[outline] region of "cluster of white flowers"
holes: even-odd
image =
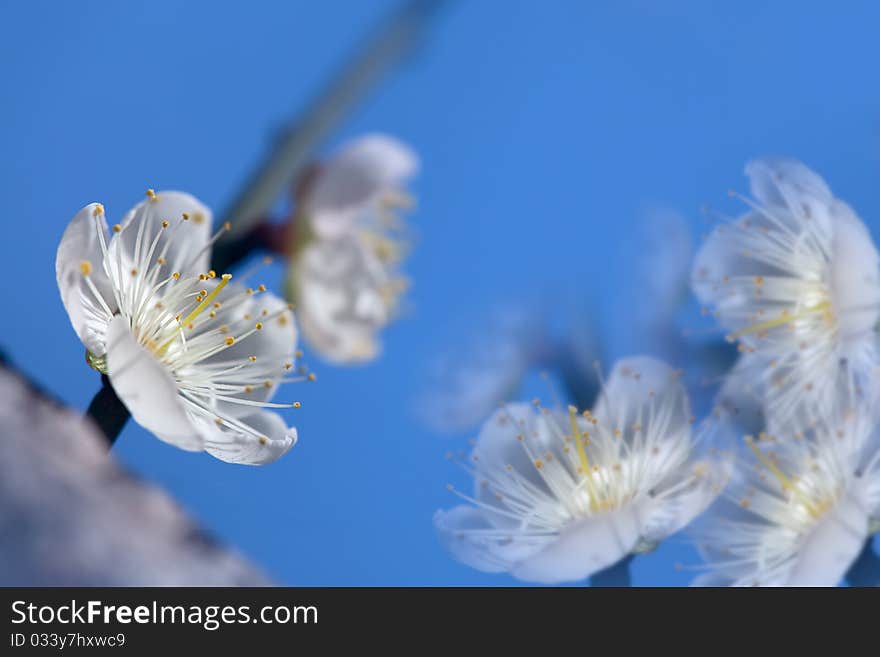
[[[453,491],[469,503],[435,515],[435,527],[451,555],[480,571],[509,573],[526,581],[549,583],[580,580],[650,547],[699,518],[691,527],[705,560],[695,585],[836,585],[880,524],[880,451],[875,380],[879,362],[877,324],[880,317],[880,258],[864,225],[847,205],[835,197],[820,177],[795,160],[765,158],[747,165],[753,195],[745,215],[718,225],[695,255],[692,276],[694,294],[737,344],[740,357],[724,381],[711,417],[694,432],[687,395],[677,373],[660,361],[645,357],[624,359],[615,366],[592,412],[558,411],[516,403],[503,408],[487,421],[465,466],[475,478],[473,494]]]

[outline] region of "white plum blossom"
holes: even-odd
[[[467,466],[475,478],[473,495],[455,492],[470,503],[435,514],[435,526],[442,542],[453,556],[471,567],[488,572],[506,572],[522,580],[549,584],[583,579],[618,562],[630,553],[647,550],[691,522],[719,493],[724,471],[722,460],[698,460],[688,398],[676,372],[662,362],[646,357],[626,358],[616,364],[593,412],[578,413],[573,406],[565,413],[520,403],[502,408],[483,427]]]
[[[821,177],[799,162],[788,158],[765,158],[750,162],[746,167],[754,200],[744,199],[750,209],[743,216],[717,226],[697,254],[692,273],[693,288],[699,300],[709,308],[744,355],[739,370],[766,404],[772,406],[772,416],[782,424],[804,404],[823,409],[826,414],[834,411],[835,391],[854,382],[861,386],[869,384],[878,362],[876,325],[880,314],[880,257],[865,226],[847,204],[836,198]]]
[[[162,440],[188,451],[205,451],[224,461],[260,465],[280,457],[295,443],[297,435],[278,414],[265,409],[298,406],[269,401],[292,367],[296,336],[293,316],[287,304],[260,286],[255,290],[230,282],[230,274],[219,276],[210,269],[211,246],[223,229],[211,237],[212,213],[194,197],[178,191],[149,192],[109,233],[103,205],[94,202],[75,214],[61,239],[56,258],[57,281],[64,305],[94,367],[106,373],[115,391],[135,420]]]
[[[397,315],[400,295],[408,288],[407,280],[397,271],[405,253],[405,227],[398,212],[410,208],[412,200],[402,187],[418,168],[418,160],[410,149],[393,138],[382,135],[368,135],[352,142],[317,168],[308,179],[301,193],[295,222],[292,263],[287,282],[288,295],[296,304],[300,327],[307,342],[328,361],[339,363],[357,363],[374,359],[380,350],[379,333]]]
[[[806,427],[784,435],[761,434],[744,438],[750,454],[739,458],[729,485],[694,530],[705,561],[705,572],[693,581],[697,586],[834,586],[839,583],[859,554],[870,534],[880,528],[880,450],[874,420],[868,412],[851,408],[831,420],[815,417],[802,423]]]

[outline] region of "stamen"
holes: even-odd
[[[829,301],[824,301],[808,307],[798,313],[786,313],[779,317],[761,322],[739,330],[732,333],[727,336],[728,342],[732,342],[745,335],[751,334],[780,326],[791,323],[798,320],[806,318],[813,314],[820,313],[830,313],[831,309],[831,305]]]
[[[578,424],[577,417],[577,409],[573,406],[568,406],[569,418],[572,434],[575,440],[578,456],[587,485],[590,502],[590,509],[595,512],[599,509],[598,496],[592,478],[592,470],[585,449],[582,433]]]
[[[758,459],[776,478],[779,482],[783,490],[790,492],[800,500],[812,517],[817,518],[821,515],[821,513],[806,494],[798,488],[790,478],[779,468],[777,464],[760,449],[751,436],[746,436],[745,441],[751,450]]]

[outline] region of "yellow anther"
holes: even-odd
[[[301,402],[297,401],[298,402],[294,402],[293,405],[294,408],[300,408],[301,406]]]
[[[215,270],[210,270],[208,273],[209,278],[213,279],[216,278],[217,274],[216,274]]]
[[[80,263],[79,267],[80,271],[83,276],[90,276],[93,270],[91,262],[87,260],[85,260]]]
[[[184,212],[183,214],[182,212],[182,218],[184,221],[188,221],[190,218],[190,217],[189,213]]]
[[[161,266],[163,266],[166,264],[166,260],[164,257],[160,257],[157,259],[157,263]]]
[[[296,358],[302,358],[303,356],[303,352],[300,350],[296,350],[294,355],[295,355]]]
[[[263,324],[259,322],[257,324],[256,322],[255,329],[258,330],[262,330],[263,326]]]
[[[255,357],[257,356],[251,355],[250,354],[249,359],[252,362],[256,362],[257,358]]]
[[[273,386],[273,382],[269,380],[265,380],[267,381],[264,381],[264,387],[268,389],[271,389]]]
[[[535,467],[540,470],[544,467],[544,462],[540,459],[536,459],[534,462]]]
[[[146,195],[151,201],[155,201],[157,199],[157,195],[153,188],[151,188],[146,191]]]
[[[285,370],[289,370],[293,367],[292,363],[285,363],[284,366]]]
[[[173,271],[172,276],[175,280],[179,280],[180,278],[180,273],[178,272],[174,272]]]
[[[258,291],[261,292],[266,292],[267,287],[263,284],[260,284],[258,287]]]
[[[245,392],[248,393],[252,393],[253,391],[253,387],[249,385],[246,385],[244,389]]]
[[[197,224],[201,224],[205,221],[204,215],[200,212],[196,212],[193,216],[194,223]]]
[[[250,295],[254,294],[254,289],[252,288],[247,288],[246,291],[247,294]]]
[[[212,310],[211,312],[210,310],[209,317],[212,318],[216,318],[216,311]]]
[[[104,214],[105,210],[103,205],[99,203],[96,203],[94,208],[92,212],[93,217],[97,217]]]
[[[309,373],[308,377],[308,380],[313,382],[316,381],[317,376],[313,373]]]
[[[229,346],[233,345],[235,341],[234,337],[230,337],[232,336],[225,338],[225,343],[228,347]]]
[[[169,226],[169,222],[167,220],[163,220],[161,224],[163,229],[168,227]]]
[[[230,231],[232,226],[231,227],[231,223],[227,221],[227,222],[224,223],[223,227],[226,232]]]
[[[112,229],[114,233],[118,233],[121,232],[122,228],[123,227],[119,224],[115,224],[112,228]]]
[[[268,439],[264,436],[259,437],[259,441],[261,445],[265,445],[268,443]]]
[[[137,276],[138,272],[138,269],[136,268],[132,268],[130,272],[133,277]]]
[[[221,303],[219,302],[215,302],[213,305],[214,308],[218,309],[221,307]]]

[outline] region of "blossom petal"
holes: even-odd
[[[103,231],[106,240],[107,228],[102,206],[96,202],[86,206],[77,213],[66,228],[58,248],[56,258],[56,278],[62,300],[74,330],[87,349],[97,356],[103,356],[107,350],[105,345],[107,326],[116,308],[116,303],[109,280],[103,268],[103,253],[101,248],[99,231]],[[102,299],[97,298],[86,281],[85,272]]]
[[[690,431],[691,415],[687,394],[678,373],[662,361],[644,356],[620,359],[615,365],[592,414],[601,422],[621,431],[625,440],[630,440],[637,430],[673,437]],[[647,426],[651,421],[656,426]]]
[[[191,422],[171,373],[134,339],[127,319],[117,315],[110,323],[107,334],[107,354],[108,374],[115,392],[137,422],[164,441],[187,451],[199,451],[203,449],[203,441]]]
[[[353,238],[310,244],[304,249],[297,262],[297,267],[290,280],[290,288],[296,304],[300,327],[306,341],[331,363],[359,363],[374,359],[381,348],[376,334],[390,319],[390,308],[380,291],[391,282],[385,273],[370,265],[368,255]]]
[[[271,293],[261,293],[250,296],[233,308],[221,304],[214,318],[207,318],[193,330],[193,339],[224,326],[230,336],[236,338],[236,343],[222,351],[199,362],[194,367],[222,367],[223,362],[232,367],[235,363],[244,365],[241,376],[251,378],[258,372],[260,376],[258,380],[252,381],[251,392],[224,393],[228,396],[253,401],[269,401],[277,392],[279,383],[284,377],[293,373],[293,357],[297,342],[297,331],[293,313],[289,309],[286,302]],[[218,400],[216,405],[219,412],[239,416],[251,414],[253,406]],[[245,291],[239,286],[229,285],[224,292],[231,298]],[[204,288],[210,290],[217,284],[213,281],[207,281]],[[254,331],[258,322],[262,328]],[[247,337],[237,339],[248,333]]]
[[[532,554],[546,543],[546,539],[523,539],[515,537],[501,541],[485,534],[494,532],[495,528],[480,510],[470,506],[462,505],[448,510],[437,511],[434,516],[434,526],[442,546],[449,552],[451,556],[464,564],[483,572],[496,573],[508,571],[514,563]]]
[[[840,264],[831,268],[831,287],[843,341],[848,344],[859,344],[859,337],[872,336],[880,315],[880,256],[867,228],[847,204],[836,200],[831,208],[834,218],[834,231],[832,247],[835,262]],[[851,357],[857,354],[846,354]]]
[[[656,497],[649,498],[644,504],[640,516],[643,526],[641,538],[648,543],[659,543],[687,526],[704,511],[708,508],[720,493],[730,472],[730,462],[720,461],[712,463],[708,462],[696,464],[677,473],[666,485],[670,487],[681,485],[687,477],[693,478],[691,484],[683,487],[675,494],[664,496],[662,490],[658,491]],[[694,468],[701,468],[698,474],[694,473]]]
[[[145,271],[153,266],[161,256],[165,261],[164,270],[169,275],[173,272],[179,272],[183,277],[208,272],[210,264],[210,250],[208,246],[211,234],[213,217],[212,211],[189,193],[174,191],[161,191],[154,198],[141,202],[129,211],[121,223],[122,232],[112,240],[112,249],[116,258],[116,249],[121,249],[122,262],[126,267],[135,266]],[[152,256],[147,260],[151,246],[158,234],[158,241]],[[165,221],[169,222],[167,228],[162,228]]]
[[[577,520],[561,532],[559,537],[538,553],[516,564],[510,572],[516,577],[531,582],[551,584],[581,580],[616,563],[632,551],[638,541],[640,533],[637,511],[631,504],[617,510]]]
[[[804,212],[810,213],[817,208],[821,210],[819,214],[824,215],[833,198],[831,191],[823,179],[817,174],[797,160],[787,157],[764,157],[748,162],[744,170],[750,181],[752,193],[762,203],[771,208],[785,208],[795,217],[804,216]]]
[[[857,496],[848,493],[813,529],[801,545],[787,583],[788,586],[834,586],[838,585],[861,550],[868,536],[868,512],[862,506]]]
[[[229,426],[218,427],[209,421],[199,421],[199,427],[205,437],[205,451],[217,458],[226,462],[248,465],[263,465],[275,461],[291,449],[297,441],[297,432],[295,428],[287,426],[279,414],[267,411],[259,411],[251,415],[240,419],[241,423],[247,426],[259,435],[254,435]]]
[[[379,200],[382,194],[392,192],[408,178],[415,174],[418,167],[418,158],[411,149],[396,139],[383,135],[369,135],[354,141],[326,162],[317,174],[308,193],[304,210],[317,231],[324,237],[336,237],[347,229],[367,205]]]

